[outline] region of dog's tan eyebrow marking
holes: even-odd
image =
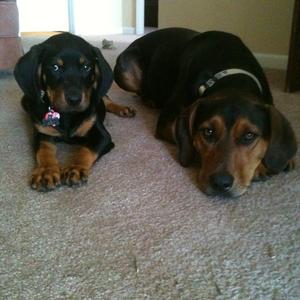
[[[224,119],[221,116],[217,115],[216,115],[211,118],[212,119],[207,120],[201,124],[200,128],[213,128],[216,133],[217,136],[220,137],[225,134],[225,130],[226,128]]]
[[[64,64],[63,60],[60,58],[58,58],[56,63],[60,66],[63,66]]]
[[[253,124],[246,118],[239,118],[236,122],[234,127],[233,130],[233,135],[236,140],[239,136],[240,136],[247,131],[250,131],[257,134],[261,134],[261,133],[258,127]]]
[[[85,63],[85,57],[81,56],[79,59],[79,62],[81,65]]]

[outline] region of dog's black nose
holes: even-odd
[[[69,91],[65,93],[65,97],[67,102],[71,105],[78,105],[81,101],[82,97],[80,92],[78,91]]]
[[[225,193],[229,191],[232,187],[234,179],[232,175],[227,172],[219,172],[210,176],[209,180],[210,182],[211,187],[216,191],[221,193]]]

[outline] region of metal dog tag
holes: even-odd
[[[54,126],[52,127],[58,126],[60,122],[59,123],[60,118],[60,114],[49,107],[48,111],[45,115],[42,121],[42,125],[45,126]]]

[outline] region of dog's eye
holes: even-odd
[[[56,64],[52,65],[52,67],[53,71],[57,72],[60,68],[57,64]]]
[[[87,64],[84,64],[86,65],[82,65],[84,66],[82,67],[85,72],[90,72],[91,70],[91,66]]]
[[[207,141],[211,143],[215,141],[215,138],[216,134],[214,129],[209,127],[204,127],[206,128],[201,128],[200,130],[202,135],[205,139]]]
[[[202,132],[205,137],[209,137],[213,136],[214,132],[213,129],[209,128],[204,128],[203,127]]]
[[[249,131],[245,133],[241,136],[240,141],[240,143],[245,145],[249,145],[256,139],[258,135],[256,133]]]

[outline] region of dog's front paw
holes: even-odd
[[[287,165],[284,170],[284,172],[287,172],[292,170],[295,169],[295,165],[296,165],[294,160],[292,159],[288,161]]]
[[[79,165],[71,165],[63,169],[62,173],[64,185],[65,184],[69,186],[79,186],[83,184],[87,183],[89,170]]]
[[[134,117],[136,113],[135,109],[131,108],[132,107],[122,105],[114,102],[113,102],[107,95],[103,97],[103,102],[104,100],[105,107],[108,112],[112,113],[121,117]]]
[[[260,164],[255,171],[254,176],[252,180],[254,182],[261,181],[265,181],[269,178],[270,174],[267,168],[261,163]]]
[[[55,166],[43,167],[37,167],[33,172],[31,180],[31,187],[36,190],[42,192],[52,191],[61,185],[61,180],[60,169],[58,165],[53,165]]]
[[[123,117],[134,117],[136,114],[136,110],[131,107],[128,106],[118,105],[118,107],[116,107],[115,112],[118,116]]]

